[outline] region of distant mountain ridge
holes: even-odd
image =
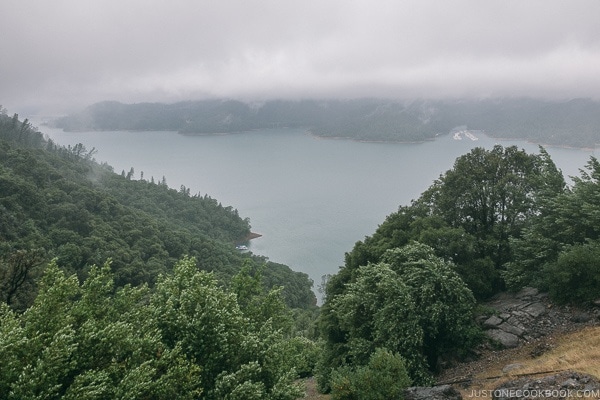
[[[208,100],[180,102],[171,104],[155,103],[125,104],[111,101],[96,103],[77,113],[54,120],[53,126],[67,130],[169,130],[187,134],[208,134],[241,132],[251,130],[283,127],[304,128],[319,136],[378,141],[417,141],[430,140],[441,134],[446,134],[458,126],[466,126],[470,129],[484,131],[492,137],[519,138],[545,144],[581,147],[595,147],[600,141],[600,102],[588,99],[575,99],[567,101],[553,101],[520,98],[514,99],[456,100],[452,101],[430,100],[401,101],[377,99],[335,100],[273,100],[260,103],[246,103],[235,100]]]

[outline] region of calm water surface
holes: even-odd
[[[207,194],[224,204],[237,208],[241,216],[250,218],[253,231],[264,235],[250,242],[250,251],[308,274],[318,286],[323,275],[336,273],[344,258],[344,253],[351,250],[355,242],[373,233],[386,216],[420,195],[439,175],[452,167],[455,158],[478,146],[490,148],[497,143],[504,145],[516,144],[530,152],[537,152],[539,146],[524,142],[492,139],[479,135],[479,141],[454,140],[448,134],[434,141],[417,144],[375,143],[315,138],[302,130],[278,129],[217,136],[186,136],[173,132],[66,132],[42,127],[43,132],[62,145],[82,143],[89,149],[95,146],[97,160],[112,165],[117,173],[134,167],[136,180],[142,171],[146,180],[166,178],[168,185],[175,188],[185,185],[194,193]],[[576,175],[594,153],[588,150],[547,148],[553,159],[566,175]]]

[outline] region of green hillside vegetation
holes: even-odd
[[[63,147],[44,139],[26,120],[22,122],[3,113],[0,117],[0,248],[8,272],[3,272],[2,298],[18,309],[31,303],[31,287],[37,270],[51,259],[55,259],[58,266],[84,279],[90,266],[103,264],[110,259],[116,285],[154,283],[159,274],[167,272],[184,256],[196,257],[201,270],[212,271],[221,282],[228,282],[240,269],[245,261],[257,266],[267,263],[264,280],[269,287],[285,286],[283,294],[290,307],[308,308],[316,303],[311,289],[312,283],[306,274],[292,271],[287,266],[269,262],[262,257],[239,253],[234,245],[250,233],[249,220],[241,218],[236,210],[206,195],[192,195],[184,186],[178,191],[170,188],[163,182],[155,183],[144,180],[133,180],[131,172],[125,176],[114,173],[110,166],[93,161],[93,151],[80,144],[73,147]]]
[[[237,275],[239,284],[231,291],[223,289],[212,274],[197,269],[195,260],[186,258],[176,264],[173,273],[158,276],[154,289],[150,290],[147,285],[115,287],[109,266],[91,268],[85,281],[81,285],[75,276],[68,276],[53,262],[46,268],[37,298],[24,314],[17,314],[4,302],[0,306],[0,399],[112,399],[117,398],[140,399],[294,399],[302,395],[302,388],[295,383],[306,341],[285,334],[290,324],[289,312],[276,290],[268,292],[257,290],[251,275],[244,271]]]
[[[500,99],[440,101],[428,100],[400,101],[377,99],[333,100],[310,100],[294,101],[276,100],[249,104],[234,100],[214,100],[192,101],[169,104],[152,103],[124,104],[116,102],[103,102],[92,105],[81,111],[54,121],[55,126],[68,130],[167,130],[190,134],[228,133],[282,127],[304,128],[319,136],[346,138],[375,141],[399,141],[403,142],[433,140],[437,135],[446,134],[456,127],[465,126],[469,129],[483,131],[492,137],[524,139],[538,143],[584,147],[593,147],[600,142],[600,102],[587,99],[575,99],[568,101],[550,101],[522,98],[506,98]]]
[[[374,234],[357,243],[346,255],[345,264],[326,284],[326,296],[320,317],[323,351],[316,370],[319,388],[325,392],[331,391],[333,399],[360,398],[361,385],[352,385],[351,376],[378,373],[368,365],[378,350],[400,355],[409,378],[414,383],[427,385],[442,360],[465,356],[481,338],[479,329],[474,322],[475,299],[484,300],[501,291],[533,286],[548,292],[556,302],[585,306],[600,298],[600,165],[593,157],[571,187],[566,185],[562,175],[543,148],[536,154],[529,154],[515,147],[496,146],[490,150],[476,148],[457,159],[452,169],[444,173],[417,199],[387,217]],[[388,385],[376,398],[385,398],[395,389]],[[390,366],[397,361],[389,359]]]
[[[295,380],[312,372],[316,351],[314,321],[317,311],[311,281],[303,274],[255,255],[239,253],[234,243],[250,234],[250,222],[208,196],[192,195],[183,187],[178,191],[157,183],[131,179],[133,174],[115,174],[110,166],[94,162],[93,151],[80,144],[65,148],[45,139],[28,121],[8,116],[3,108],[0,116],[0,345],[0,399],[46,398],[101,399],[111,398],[194,399],[295,399],[304,392]]]
[[[456,160],[420,197],[387,217],[372,235],[359,242],[346,254],[344,266],[326,281],[324,305],[318,310],[308,277],[258,256],[236,252],[235,243],[250,232],[249,221],[206,195],[191,195],[188,188],[170,189],[165,183],[133,179],[134,172],[118,174],[93,160],[94,151],[79,145],[65,148],[44,139],[29,123],[0,114],[0,295],[0,399],[43,398],[103,398],[293,399],[303,395],[296,378],[315,375],[320,391],[331,393],[331,399],[397,399],[408,384],[428,385],[443,361],[466,357],[483,338],[474,317],[478,302],[504,290],[516,290],[529,285],[548,291],[556,302],[587,305],[600,297],[600,163],[593,157],[569,187],[544,148],[532,155],[515,147],[476,148]]]

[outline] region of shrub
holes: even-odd
[[[546,269],[545,279],[550,294],[555,301],[562,303],[584,304],[592,302],[600,297],[600,292],[598,288],[600,287],[600,243],[596,241],[583,244],[572,245],[560,254],[557,261],[549,265]]]
[[[378,400],[399,399],[403,399],[403,390],[411,384],[411,380],[408,376],[403,358],[396,354],[394,354],[383,348],[379,348],[372,355],[367,365],[355,368],[351,368],[346,366],[338,369],[332,374],[332,399],[337,400],[352,400],[356,399],[365,400]]]

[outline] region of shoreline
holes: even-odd
[[[247,242],[254,239],[262,237],[264,235],[255,232],[251,232],[244,236],[240,242]]]
[[[251,132],[278,128],[257,128],[224,132],[190,132],[178,130],[133,129],[115,129],[111,130],[101,129],[75,129],[75,130],[53,127],[46,123],[46,126],[56,129],[61,129],[65,132],[81,133],[82,132],[100,132],[104,131],[113,132],[121,131],[136,132],[171,132],[179,134],[183,136],[221,136],[242,134],[246,132]],[[331,136],[321,135],[313,132],[309,129],[305,129],[305,133],[316,139],[349,140],[357,142],[368,143],[413,144],[419,144],[434,141],[440,136],[446,134],[442,133],[437,133],[434,137],[411,141],[407,140],[381,139],[382,140],[372,139],[364,139],[348,136]],[[593,147],[550,143],[536,141],[529,138],[522,137],[496,136],[489,133],[484,130],[477,130],[487,137],[500,140],[510,140],[523,141],[532,144],[536,144],[545,147],[552,147],[590,151],[594,151],[600,148],[600,142]],[[281,127],[284,129],[290,129],[290,127]]]
[[[542,142],[534,141],[530,139],[526,138],[506,137],[496,136],[492,136],[486,133],[486,135],[490,138],[501,140],[508,140],[523,141],[532,144],[538,145],[544,147],[552,147],[557,148],[579,150],[586,151],[590,151],[594,152],[596,149],[600,149],[600,143],[594,147],[585,147],[577,146],[562,144],[557,144]]]
[[[264,235],[254,232],[250,232],[243,237],[235,241],[234,244],[237,250],[240,250],[244,252],[248,251],[249,249],[247,246],[251,240],[262,237]]]
[[[425,139],[417,141],[388,140],[377,140],[361,139],[348,136],[330,136],[320,135],[315,133],[310,130],[306,130],[306,134],[316,139],[331,140],[348,140],[363,143],[380,143],[387,144],[385,143],[394,144],[420,144],[428,142],[435,141],[437,136],[433,138]]]

